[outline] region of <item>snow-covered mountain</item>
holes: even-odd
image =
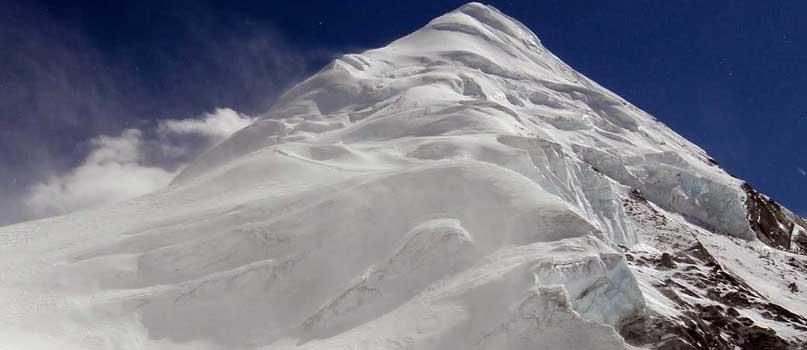
[[[807,347],[807,291],[800,291],[807,268],[807,223],[723,170],[705,152],[630,103],[573,70],[546,49],[528,28],[493,8],[473,2],[430,22],[425,27],[380,49],[344,56],[286,93],[262,118],[197,159],[164,190],[130,201],[98,209],[0,228],[0,349],[782,349]]]

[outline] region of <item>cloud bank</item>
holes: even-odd
[[[152,192],[169,184],[178,171],[191,159],[208,148],[222,141],[235,132],[252,123],[255,119],[228,109],[218,109],[199,118],[161,120],[156,126],[143,130],[134,128],[126,129],[118,136],[99,135],[90,141],[90,151],[78,166],[68,171],[31,186],[23,199],[24,206],[32,217],[44,217],[126,200]]]

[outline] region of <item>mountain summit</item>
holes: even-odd
[[[807,222],[724,171],[703,151],[643,111],[573,70],[546,49],[528,28],[491,7],[472,2],[379,49],[343,56],[284,94],[259,120],[199,157],[163,191],[108,207],[0,228],[0,321],[0,337],[14,348],[113,349],[757,349],[794,349],[807,345],[807,293],[799,291],[807,265]]]

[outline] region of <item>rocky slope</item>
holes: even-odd
[[[138,349],[460,349],[634,349],[718,349],[799,348],[807,345],[807,296],[797,288],[804,284],[804,221],[720,169],[706,153],[636,107],[573,70],[546,49],[528,28],[491,7],[471,2],[385,47],[342,57],[291,90],[259,120],[197,159],[165,190],[124,203],[60,217],[0,228],[0,327],[0,336],[15,348]]]

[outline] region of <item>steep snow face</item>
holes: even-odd
[[[178,184],[210,173],[249,152],[294,143],[331,145],[340,143],[348,152],[355,144],[419,145],[408,158],[436,161],[460,157],[498,164],[526,176],[542,188],[564,199],[617,243],[628,245],[636,243],[635,235],[622,225],[623,215],[610,187],[622,185],[640,189],[646,197],[673,211],[681,213],[717,231],[744,238],[755,236],[747,222],[741,183],[718,168],[704,152],[634,106],[571,69],[543,47],[535,35],[518,22],[487,6],[472,3],[434,20],[421,29],[382,48],[340,58],[314,76],[287,92],[264,118],[200,159],[177,178]],[[467,135],[500,135],[496,143],[484,142],[485,148],[495,148],[505,154],[470,153]]]
[[[489,6],[471,3],[434,20],[421,29],[380,49],[344,56],[286,93],[262,118],[194,161],[167,189],[123,204],[0,229],[0,299],[12,301],[0,304],[0,336],[26,348],[128,349],[337,348],[398,349],[532,349],[539,345],[554,349],[630,349],[619,331],[652,312],[673,318],[682,314],[674,302],[653,289],[654,279],[639,278],[620,252],[664,246],[625,209],[624,200],[632,190],[671,216],[676,226],[727,234],[744,240],[756,237],[746,215],[746,195],[739,182],[717,167],[704,152],[634,106],[574,71],[545,49],[526,27]]]

